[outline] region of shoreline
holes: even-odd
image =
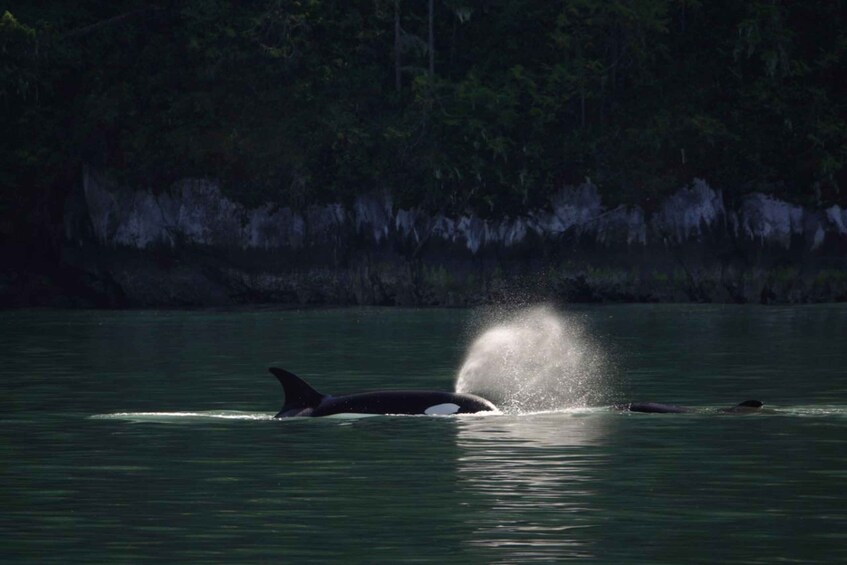
[[[30,250],[8,253],[0,277],[0,306],[133,307],[233,307],[266,304],[278,309],[361,305],[463,307],[524,301],[564,303],[749,303],[776,304],[847,302],[847,211],[835,206],[823,209],[804,208],[755,192],[734,203],[698,178],[648,212],[638,206],[606,207],[597,187],[589,184],[565,188],[550,197],[549,205],[516,217],[484,218],[471,214],[455,217],[395,207],[388,193],[362,194],[349,208],[337,203],[297,210],[267,204],[253,209],[226,198],[214,181],[187,180],[159,193],[111,185],[95,172],[86,168],[81,189],[65,204],[64,223],[50,254],[41,255]]]

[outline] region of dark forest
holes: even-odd
[[[843,204],[847,139],[845,99],[847,35],[843,2],[824,0],[802,2],[662,0],[478,1],[270,1],[232,2],[199,0],[176,2],[10,2],[0,25],[0,124],[0,223],[4,237],[36,236],[55,222],[65,194],[79,179],[82,165],[93,165],[121,184],[161,191],[182,177],[220,179],[228,196],[248,204],[270,201],[293,207],[328,201],[345,202],[360,192],[377,188],[391,191],[398,203],[451,213],[470,211],[488,217],[510,216],[542,203],[558,187],[590,179],[613,202],[649,204],[699,176],[730,196],[757,189],[805,205]]]

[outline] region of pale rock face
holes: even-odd
[[[838,205],[834,205],[826,210],[826,218],[835,228],[840,235],[847,235],[847,210],[842,210]]]
[[[192,181],[183,181],[181,188],[176,229],[192,244],[227,247],[242,247],[246,237],[245,226],[249,224],[247,210],[242,206],[222,197],[216,184],[205,181]]]
[[[744,198],[737,216],[737,232],[750,239],[758,240],[762,243],[769,242],[778,243],[787,248],[790,246],[792,234],[802,234],[804,230],[803,219],[804,212],[803,208],[789,204],[785,202],[760,193],[753,193]]]
[[[559,236],[573,229],[579,233],[593,230],[592,226],[604,211],[601,204],[601,199],[596,187],[590,184],[584,184],[577,187],[568,187],[561,190],[551,198],[551,212],[542,211],[530,213],[530,227],[541,236]]]
[[[389,235],[389,227],[392,223],[392,204],[389,196],[365,195],[357,197],[354,204],[353,215],[354,213],[356,231],[361,233],[370,228],[373,239],[378,243]]]
[[[416,209],[407,210],[401,209],[397,211],[395,219],[395,229],[404,237],[414,239],[416,243],[420,243],[422,236],[422,229],[420,229],[420,212]]]
[[[305,232],[305,222],[302,216],[294,213],[288,208],[275,209],[272,205],[266,204],[250,212],[245,229],[245,247],[255,248],[270,249],[285,247],[296,249],[304,246]]]
[[[122,202],[123,206],[127,206],[127,214],[115,226],[113,237],[115,241],[128,246],[142,248],[146,247],[160,239],[168,237],[168,228],[174,219],[167,216],[160,206],[155,196],[145,193],[134,192],[126,197]],[[115,219],[119,219],[115,213]]]
[[[657,212],[651,219],[651,227],[656,236],[668,243],[678,243],[691,239],[699,239],[705,230],[710,228],[725,215],[722,195],[710,187],[702,179],[696,179],[690,188],[683,188],[664,201]]]
[[[554,218],[550,227],[556,231],[568,231],[573,225],[584,231],[590,231],[590,227],[604,211],[601,204],[601,198],[595,186],[590,184],[584,184],[572,189],[566,188],[561,191],[551,199]]]
[[[457,225],[458,237],[464,239],[467,248],[474,254],[486,243],[486,222],[473,215],[471,216],[463,216],[459,221]]]
[[[508,247],[514,246],[522,241],[526,237],[528,229],[527,222],[524,218],[518,218],[510,222],[506,220],[501,224],[503,228],[500,239]]]
[[[531,231],[543,239],[557,240],[565,236],[593,240],[605,246],[644,246],[652,244],[674,245],[687,241],[700,241],[709,230],[724,233],[730,228],[736,237],[789,248],[793,236],[800,235],[812,250],[821,245],[828,233],[847,236],[847,212],[836,205],[818,213],[757,193],[745,196],[738,210],[726,210],[722,194],[700,179],[667,198],[651,216],[638,206],[604,207],[598,189],[590,183],[563,189],[551,197],[548,208],[531,211],[527,215],[499,220],[485,220],[471,213],[454,219],[441,214],[430,215],[416,208],[395,210],[389,194],[360,195],[349,210],[338,204],[310,207],[303,213],[269,203],[250,209],[223,196],[217,183],[205,180],[185,180],[169,193],[158,194],[111,187],[94,173],[85,172],[84,193],[94,232],[103,245],[144,249],[151,246],[187,244],[242,249],[298,249],[315,243],[339,241],[356,233],[378,244],[398,238],[420,243],[433,238],[465,249],[475,255],[488,245],[514,246],[523,242]]]
[[[175,227],[173,202],[169,201],[162,203],[151,193],[139,191],[108,191],[102,185],[101,181],[92,174],[86,173],[84,180],[84,192],[94,232],[101,242],[108,245],[145,248],[155,243],[163,242],[173,244],[168,228]]]
[[[305,239],[315,242],[323,242],[330,241],[334,235],[342,231],[347,221],[347,216],[342,206],[336,203],[323,206],[310,206],[307,211],[305,219],[301,216],[293,212],[288,208],[284,209],[299,220],[299,247],[309,244]],[[387,227],[382,226],[382,232],[387,234]],[[285,229],[283,223],[277,229]]]
[[[595,223],[596,227],[596,237],[599,242],[609,246],[619,243],[624,243],[629,246],[636,244],[645,245],[647,241],[647,226],[643,210],[639,207],[620,206],[602,215]]]
[[[456,237],[456,221],[453,220],[442,215],[437,215],[432,222],[431,233],[432,237],[438,237],[444,240],[455,241]]]

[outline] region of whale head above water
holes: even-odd
[[[290,372],[279,368],[268,369],[281,383],[285,396],[285,402],[275,418],[296,417],[318,417],[344,413],[361,414],[424,415],[440,415],[465,414],[498,410],[491,402],[476,395],[454,393],[443,391],[411,390],[393,390],[365,392],[340,396],[324,395],[317,391],[302,379]]]

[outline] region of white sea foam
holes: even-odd
[[[172,412],[123,412],[107,414],[100,414],[92,416],[93,419],[116,419],[138,421],[168,421],[187,418],[202,419],[248,420],[272,420],[274,415],[263,413],[255,413],[232,411],[174,411]]]
[[[605,352],[589,338],[583,324],[575,317],[558,313],[550,306],[537,306],[502,315],[495,315],[493,321],[474,341],[458,374],[455,388],[457,392],[478,394],[490,400],[506,413],[519,413],[562,410],[599,403],[604,395],[604,377],[609,372]]]

